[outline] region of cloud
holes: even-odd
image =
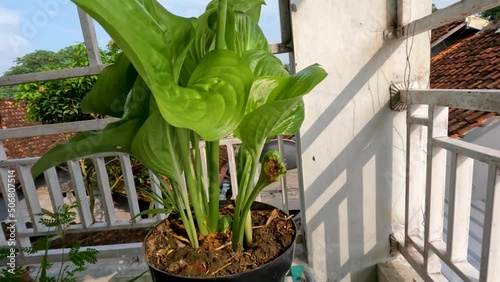
[[[19,11],[0,8],[0,74],[2,74],[12,66],[14,65],[13,61],[18,57],[22,56],[31,49],[28,40],[20,35],[21,19],[21,14]]]

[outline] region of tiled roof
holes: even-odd
[[[435,56],[431,60],[430,83],[430,88],[449,89],[500,89],[500,35],[497,22],[492,24],[472,36],[459,40],[452,45]],[[499,114],[495,113],[457,109],[450,109],[449,126],[449,135],[453,137],[457,137],[465,135],[470,130],[483,124],[489,118]]]
[[[443,36],[458,26],[464,22],[463,20],[459,20],[451,23],[432,30],[431,35],[431,44],[435,42]]]
[[[11,139],[12,140],[7,139],[3,141],[4,148],[8,159],[13,159],[40,156],[49,150],[55,145],[66,141],[66,135],[58,135],[40,136],[27,138]],[[25,121],[26,111],[24,104],[16,105],[13,100],[0,99],[0,126],[2,129],[9,128],[13,128],[34,125],[34,123],[28,123]]]

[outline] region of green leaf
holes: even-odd
[[[266,4],[264,0],[228,0],[228,7],[232,8],[235,11],[246,13],[248,15],[256,22],[258,22],[260,18],[261,10],[261,6]],[[216,9],[219,1],[218,0],[214,0],[207,5],[207,10]]]
[[[154,111],[149,117],[138,132],[132,144],[132,154],[138,158],[146,167],[158,173],[165,175],[179,184],[181,180],[182,168],[181,159],[178,141],[176,137],[176,128],[167,123],[163,118],[159,111]]]
[[[286,100],[271,102],[261,106],[249,114],[245,116],[238,129],[240,135],[240,139],[244,142],[249,152],[255,156],[259,155],[265,142],[268,137],[279,134],[284,130],[297,132],[303,120],[303,113],[301,115],[301,108],[303,112],[302,97],[297,97],[295,98]],[[289,125],[285,128],[282,124],[285,122]]]
[[[228,49],[232,50],[242,56],[249,50],[262,50],[269,51],[269,45],[267,40],[264,34],[256,21],[255,21],[247,15],[239,12],[234,12],[234,23],[229,21],[228,22],[228,26],[234,28],[228,28],[226,33],[226,40]],[[232,19],[229,16],[228,19]]]
[[[149,215],[164,214],[168,214],[172,211],[171,209],[159,208],[154,208],[156,209],[151,209],[145,210],[135,215],[132,219],[132,220],[142,216],[145,215]]]
[[[159,77],[166,75],[171,81],[172,71],[172,65],[171,61],[175,56],[175,50],[165,48],[165,30],[152,15],[149,14],[145,6],[138,1],[134,0],[129,1],[115,0],[99,1],[101,0],[71,0],[75,3],[101,24],[101,25],[117,43],[142,77],[154,92],[154,87],[151,86],[158,83]]]
[[[255,76],[258,77],[265,76],[282,77],[286,77],[290,76],[288,72],[284,67],[282,61],[275,56],[271,53],[265,50],[252,50],[246,51],[243,55],[243,59],[247,62]]]
[[[247,114],[253,111],[268,102],[269,98],[273,92],[279,91],[286,86],[286,79],[279,77],[260,77],[255,79],[252,86],[246,108],[245,113]]]
[[[155,95],[160,111],[167,122],[177,127],[186,128],[193,130],[206,140],[211,141],[221,139],[232,133],[242,119],[253,78],[251,71],[241,57],[229,50],[215,50],[208,53],[197,66],[188,83],[188,88],[176,87],[163,95]]]
[[[120,118],[123,116],[126,99],[130,90],[134,84],[137,78],[137,72],[126,56],[122,52],[114,64],[105,68],[99,75],[97,82],[94,85],[92,89],[83,99],[81,105],[82,111],[85,113],[98,113],[103,115],[107,115]]]
[[[179,85],[186,86],[192,74],[203,57],[209,52],[215,49],[215,27],[217,18],[215,10],[209,10],[193,21],[192,23],[195,29],[193,37],[187,49],[185,59],[184,59],[179,80]]]
[[[318,64],[314,64],[289,77],[286,87],[281,88],[280,90],[273,93],[270,98],[272,101],[289,99],[302,96],[308,93],[312,90],[322,81],[326,78],[327,74],[325,70]]]
[[[31,169],[32,175],[35,178],[49,168],[69,160],[76,159],[84,156],[104,152],[119,152],[130,153],[130,144],[137,131],[139,130],[143,122],[140,118],[130,120],[120,121],[110,124],[100,132],[87,132],[78,134],[70,141],[64,144],[58,145],[53,148],[44,155],[35,163]]]

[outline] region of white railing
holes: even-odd
[[[400,92],[403,101],[408,104],[407,119],[407,172],[406,195],[406,219],[404,240],[399,245],[399,250],[426,281],[447,281],[441,271],[442,262],[464,281],[500,281],[500,151],[473,144],[448,137],[448,107],[496,112],[500,112],[500,91],[486,90],[437,90],[409,90]],[[480,269],[473,267],[467,259],[468,251],[469,229],[471,210],[472,176],[474,159],[489,165],[483,229]],[[445,213],[445,198],[448,152],[452,156],[449,171],[447,234],[443,237]]]
[[[121,153],[109,153],[97,154],[85,157],[92,160],[96,171],[97,179],[97,196],[103,216],[94,222],[93,218],[94,210],[91,209],[91,205],[83,177],[79,159],[68,161],[67,165],[71,179],[71,192],[64,197],[61,189],[59,176],[54,167],[44,172],[49,199],[42,199],[37,192],[37,188],[30,172],[31,167],[40,157],[20,159],[7,159],[2,143],[5,139],[14,140],[19,138],[86,131],[91,130],[100,130],[115,119],[104,120],[76,122],[53,125],[44,125],[0,130],[0,188],[5,207],[9,206],[8,194],[15,191],[16,217],[16,247],[31,247],[30,237],[46,235],[50,230],[40,224],[37,214],[41,213],[43,208],[55,210],[65,203],[79,201],[76,224],[71,224],[68,228],[67,233],[80,233],[98,231],[149,227],[164,219],[165,215],[159,214],[154,218],[137,218],[132,221],[132,217],[140,212],[132,168],[129,155]],[[117,210],[114,205],[104,158],[114,156],[119,158],[127,200],[125,212],[129,218],[117,218]],[[99,257],[110,257],[133,256],[141,253],[142,243],[125,244],[93,247],[100,251]],[[220,144],[226,146],[233,199],[237,194],[237,188],[235,154],[235,146],[241,142],[235,138],[222,139]],[[9,172],[12,168],[19,179],[22,191],[16,191],[8,186]],[[21,253],[18,262],[22,264],[40,262],[42,254],[26,255]],[[9,246],[2,227],[0,229],[0,248]],[[60,259],[61,250],[50,250],[49,259]],[[202,141],[200,145],[203,164],[205,162],[205,147]],[[155,181],[151,181],[152,190],[160,194]],[[9,221],[5,218],[1,218],[4,223]],[[157,208],[161,207],[159,203],[155,203]],[[203,169],[206,176],[206,165]],[[153,180],[155,176],[150,173]],[[49,200],[50,206],[46,207]]]

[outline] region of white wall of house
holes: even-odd
[[[405,114],[389,110],[389,84],[403,82],[408,50],[412,49],[409,61],[411,65],[411,78],[425,85],[429,82],[430,35],[425,33],[407,41],[383,41],[383,32],[396,23],[396,0],[348,1],[306,0],[292,0],[292,14],[294,45],[297,71],[313,63],[321,63],[330,75],[306,100],[306,119],[301,130],[299,144],[301,152],[303,193],[309,261],[318,276],[318,281],[376,281],[376,264],[388,258],[389,250],[389,237],[395,226],[404,223],[404,210],[406,126]],[[431,0],[403,1],[410,4],[408,18],[417,19],[431,12]]]

